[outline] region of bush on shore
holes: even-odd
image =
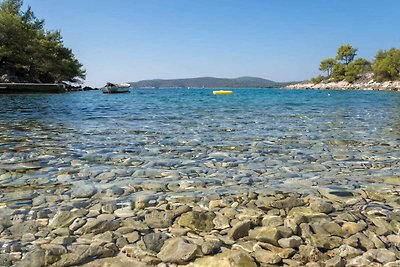
[[[374,76],[377,81],[396,80],[400,79],[400,49],[393,48],[387,51],[385,50],[379,50],[375,58],[373,65]]]

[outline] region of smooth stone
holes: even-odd
[[[345,262],[340,256],[336,256],[326,261],[325,262],[325,267],[345,267]]]
[[[399,249],[400,245],[400,236],[398,235],[388,235],[387,238],[388,241],[395,246],[397,246]]]
[[[135,209],[143,209],[150,206],[154,206],[156,203],[157,196],[155,192],[150,192],[145,191],[143,192],[139,192],[134,194],[134,205]]]
[[[143,241],[147,249],[158,253],[161,249],[164,244],[164,242],[170,237],[164,233],[157,232],[159,233],[152,233],[148,234],[143,237]]]
[[[302,223],[307,223],[320,222],[326,220],[330,220],[330,218],[327,214],[314,212],[311,208],[307,207],[293,207],[289,212],[286,219],[293,219],[296,224],[298,225]]]
[[[64,246],[60,245],[50,244],[49,244],[42,245],[42,248],[45,249],[45,263],[48,265],[52,264],[59,260],[61,256],[67,253],[67,249]]]
[[[250,220],[252,224],[257,225],[259,224],[262,216],[264,216],[265,213],[261,210],[257,209],[245,208],[238,208],[239,213],[235,215],[235,218],[242,221],[246,220]]]
[[[384,267],[399,267],[400,265],[400,260],[396,260],[398,261],[390,262],[385,264]]]
[[[274,253],[283,259],[290,258],[296,253],[296,250],[291,248],[284,248],[278,247],[268,243],[264,243],[258,242],[256,247],[260,247],[266,250],[270,251]]]
[[[281,262],[282,258],[275,253],[273,252],[261,249],[259,249],[254,252],[254,256],[258,262],[266,264],[276,264],[280,262]]]
[[[172,211],[166,210],[168,211],[162,211],[154,210],[149,213],[145,214],[145,222],[149,227],[154,228],[166,228],[171,226],[175,217],[175,213]]]
[[[41,249],[36,249],[32,251],[30,251],[27,253],[25,255],[22,259],[17,265],[19,267],[40,267],[45,266],[45,251]]]
[[[71,175],[67,174],[62,174],[57,176],[57,180],[62,183],[67,183],[71,181],[72,177]]]
[[[114,210],[114,215],[117,217],[121,218],[125,218],[132,217],[136,215],[136,212],[129,207],[124,207],[126,208],[122,208]]]
[[[123,235],[123,237],[125,237],[128,242],[132,244],[133,243],[134,243],[140,239],[140,236],[138,232],[136,231],[129,233]]]
[[[116,246],[120,249],[121,249],[125,246],[129,244],[129,243],[126,238],[122,237],[118,237],[115,242]]]
[[[71,194],[71,198],[89,198],[96,194],[97,193],[97,189],[94,186],[90,185],[77,185],[77,186],[73,188]]]
[[[69,227],[69,228],[71,231],[75,231],[81,227],[86,224],[87,220],[84,218],[76,218],[71,224]]]
[[[49,222],[49,226],[53,228],[60,228],[69,227],[74,221],[76,219],[83,216],[87,215],[88,211],[84,209],[77,209],[79,210],[67,211],[59,210],[55,215]]]
[[[4,253],[0,254],[0,266],[5,267],[11,267],[13,264],[11,256],[7,254],[2,254]]]
[[[124,194],[124,189],[121,188],[117,186],[112,186],[112,187],[106,190],[105,194],[109,197],[118,197]]]
[[[123,227],[127,227],[131,229],[133,231],[135,230],[139,232],[148,232],[149,230],[149,229],[148,225],[141,221],[137,219],[133,218],[129,217],[131,218],[127,218],[122,221],[122,225]]]
[[[216,212],[215,215],[216,215],[214,219],[213,218],[214,227],[215,229],[220,230],[226,229],[231,227],[230,226],[229,219],[220,213],[218,212]]]
[[[102,221],[112,221],[112,220],[116,219],[116,216],[114,214],[110,214],[105,213],[98,215],[96,219]]]
[[[90,246],[84,246],[80,251],[64,254],[60,258],[57,262],[53,263],[52,267],[78,266],[92,259],[97,259],[115,256],[116,250],[111,247],[105,246],[107,245],[101,246],[92,245]]]
[[[365,257],[371,261],[376,261],[380,263],[385,264],[391,262],[393,262],[397,260],[396,255],[394,252],[388,250],[388,249],[381,248],[379,249],[373,249],[369,250],[363,254],[363,257]]]
[[[149,250],[146,250],[143,246],[134,244],[136,245],[126,245],[126,246],[122,248],[121,252],[127,256],[127,257],[137,259],[147,264],[146,266],[153,266],[159,263],[161,263],[161,259],[157,258],[155,253]]]
[[[164,242],[164,244],[161,249],[161,251],[157,255],[158,259],[159,258],[164,262],[183,264],[191,260],[195,257],[198,247],[197,245],[191,244],[182,238],[176,237],[177,238],[172,238]]]
[[[208,206],[209,209],[219,208],[226,207],[227,205],[226,201],[225,201],[222,199],[217,199],[213,200],[210,200]]]
[[[196,267],[257,267],[257,265],[252,257],[248,254],[240,251],[229,250],[213,256],[209,256],[196,259],[192,266]]]
[[[314,223],[312,226],[312,227],[316,233],[324,233],[336,236],[344,237],[344,232],[341,226],[335,222],[327,222],[325,221],[321,223]]]
[[[350,236],[357,233],[362,231],[366,228],[366,224],[364,222],[360,223],[350,222],[344,222],[342,226],[342,230],[345,236]]]
[[[239,249],[244,251],[250,253],[254,252],[255,249],[259,247],[258,241],[253,240],[245,241],[242,239],[243,240],[239,240],[232,245],[232,249],[236,250]]]
[[[311,210],[315,211],[315,212],[328,214],[335,210],[332,204],[322,199],[314,199],[310,202],[310,206]]]
[[[342,238],[336,236],[332,236],[321,234],[315,234],[311,236],[311,240],[312,244],[318,248],[329,249],[333,249],[338,247],[343,244],[342,239]]]
[[[109,231],[108,231],[101,234],[99,234],[93,237],[92,241],[92,245],[94,243],[98,245],[103,245],[101,244],[109,243],[113,242],[114,238],[114,236],[113,232]]]
[[[271,203],[271,206],[275,208],[282,209],[291,209],[291,208],[305,205],[304,199],[292,197],[288,197],[288,198],[282,200],[278,200]]]
[[[369,266],[374,266],[373,264],[370,260],[363,256],[357,256],[357,257],[350,259],[347,262],[346,267],[352,267]],[[381,266],[383,265],[378,265]]]
[[[337,250],[338,255],[343,258],[348,259],[353,258],[357,256],[359,256],[363,254],[363,251],[361,250],[345,244],[343,245],[341,245]]]
[[[26,233],[36,233],[38,228],[38,226],[35,221],[26,221],[24,222],[19,222],[14,224],[10,227],[8,229],[11,233],[11,234],[14,239],[19,238],[20,238]]]
[[[65,228],[57,228],[52,231],[51,232],[51,233],[56,235],[63,236],[70,235],[70,231],[69,228],[63,227]]]
[[[297,248],[301,245],[303,241],[302,241],[301,237],[297,236],[293,236],[286,238],[282,238],[278,240],[278,244],[283,248]]]
[[[72,243],[76,240],[76,237],[72,236],[61,236],[57,237],[50,242],[53,244],[60,245],[64,245],[64,246],[68,245]]]
[[[109,221],[105,221],[96,219],[91,219],[93,220],[88,220],[87,223],[76,231],[74,232],[77,234],[81,234],[79,235],[91,233],[96,234],[103,233],[103,232],[116,230],[120,225],[120,222],[116,220]]]
[[[385,235],[385,236],[393,233],[394,232],[394,228],[393,227],[386,219],[382,218],[370,218],[370,219],[374,225],[378,227],[377,231],[375,232],[379,235]]]
[[[324,255],[320,250],[313,246],[309,245],[300,245],[298,254],[301,261],[306,262],[319,262],[325,260],[326,256],[324,258]],[[298,259],[296,258],[298,257],[294,258],[292,259]]]
[[[104,213],[110,214],[114,213],[114,212],[117,208],[116,204],[112,203],[109,203],[102,205],[102,209],[101,207],[102,213]]]
[[[46,203],[46,197],[44,196],[39,196],[35,198],[32,201],[32,206],[36,207],[41,205],[45,203]]]
[[[265,215],[262,219],[262,225],[265,226],[272,227],[276,227],[284,225],[284,221],[282,217],[281,216],[271,215]]]
[[[384,178],[384,183],[395,185],[400,185],[400,176],[390,176],[392,177],[388,177]]]
[[[247,236],[249,231],[251,222],[248,220],[244,221],[240,221],[234,225],[233,226],[229,231],[228,233],[228,237],[231,239],[236,240],[243,237]]]
[[[26,243],[34,241],[36,239],[34,235],[35,234],[29,233],[24,233],[21,238],[22,243],[23,242],[28,242]]]
[[[183,227],[187,227],[193,230],[198,231],[202,231],[209,232],[214,229],[214,225],[213,220],[215,218],[215,214],[214,212],[210,212],[190,211],[192,212],[188,212],[181,215],[178,221],[178,224]]]
[[[348,204],[354,204],[362,200],[362,197],[357,194],[353,191],[345,190],[336,190],[324,188],[320,189],[319,190],[320,194],[328,199],[332,201],[337,202]]]
[[[359,232],[354,235],[358,240],[359,247],[364,250],[376,249],[375,248],[375,246],[373,242],[364,234]]]
[[[278,229],[277,228],[262,226],[264,227],[257,227],[254,229],[249,231],[249,238],[254,239],[262,242],[266,242],[272,244],[276,246],[278,245],[278,241],[281,237],[281,235]]]

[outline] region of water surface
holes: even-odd
[[[381,184],[386,177],[399,176],[400,170],[400,94],[395,92],[350,91],[322,91],[263,89],[234,89],[234,95],[212,95],[212,90],[158,89],[135,89],[129,94],[102,94],[98,91],[48,95],[0,95],[0,202],[9,199],[6,195],[28,186],[38,192],[59,186],[66,186],[66,190],[83,184],[92,184],[101,190],[114,185],[150,191],[161,197],[184,195],[230,194],[244,191],[274,189],[304,191],[322,187],[340,187],[349,189]]]

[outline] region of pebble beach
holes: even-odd
[[[328,91],[312,90],[246,89],[234,90],[233,96],[213,96],[210,90],[156,89],[152,90],[137,89],[128,95],[103,95],[98,92],[71,93],[60,95],[8,96],[1,98],[0,113],[9,115],[0,117],[0,266],[160,266],[231,267],[280,266],[400,266],[400,95],[396,92]]]

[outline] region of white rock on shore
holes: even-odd
[[[366,81],[358,82],[350,83],[345,81],[335,82],[321,82],[315,84],[309,81],[307,81],[300,83],[287,86],[285,88],[292,89],[317,89],[340,90],[368,90],[391,91],[400,91],[400,81],[395,81],[377,82],[373,80]]]

